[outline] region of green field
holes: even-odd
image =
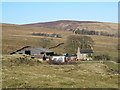
[[[97,62],[92,63],[88,62],[81,63],[73,65],[49,65],[46,63],[45,62],[41,63],[40,62],[36,64],[31,62],[29,63],[24,62],[27,61],[21,62],[17,61],[21,59],[19,58],[24,56],[20,55],[6,55],[4,56],[3,57],[3,68],[2,73],[3,71],[2,78],[2,87],[5,88],[118,88],[118,78],[119,74],[110,72],[109,69],[112,68],[108,65]],[[114,63],[110,63],[113,64],[114,66]],[[33,61],[32,58],[31,61]],[[33,64],[30,64],[31,63]]]

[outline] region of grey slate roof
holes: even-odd
[[[93,53],[93,50],[91,49],[82,49],[81,48],[80,53]]]

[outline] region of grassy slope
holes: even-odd
[[[118,88],[118,74],[113,74],[109,72],[108,71],[109,68],[104,64],[98,63],[91,63],[93,64],[87,63],[83,63],[75,65],[51,65],[43,64],[28,66],[30,65],[24,64],[18,65],[14,63],[14,65],[13,66],[9,65],[11,64],[10,59],[18,61],[18,57],[22,57],[20,55],[16,55],[10,56],[12,55],[6,55],[8,56],[4,56],[3,65],[3,70],[2,77],[3,81],[2,84],[3,88]],[[7,60],[8,62],[5,61]]]
[[[2,35],[3,39],[2,37],[3,45],[3,54],[6,54],[16,50],[22,47],[27,45],[34,46],[39,46],[43,43],[40,43],[40,38],[46,38],[53,39],[52,42],[52,43],[48,48],[52,46],[54,46],[62,42],[65,42],[67,37],[68,36],[73,34],[73,33],[65,31],[58,31],[56,30],[43,28],[33,27],[19,26],[15,25],[3,24],[3,31],[2,33],[3,37]],[[98,54],[108,54],[114,57],[117,57],[117,43],[118,39],[113,37],[98,36],[92,35],[94,36],[89,36],[92,37],[95,42],[94,49],[95,53]],[[57,33],[61,34],[63,38],[55,38],[47,37],[35,36],[29,35],[33,32],[42,32],[53,33]],[[57,48],[53,49],[52,50],[58,53],[66,52],[64,50],[64,45],[61,46]],[[81,36],[83,35],[78,35]]]
[[[117,79],[118,81],[117,75],[107,74],[101,74],[94,72],[79,69],[80,66],[74,66],[72,65],[64,66],[40,65],[38,66],[19,66],[8,68],[9,67],[4,67],[3,76],[3,88],[7,87],[8,88],[43,88],[85,88],[118,88],[118,84]],[[94,67],[94,69],[96,65],[103,66],[99,64],[92,64]],[[86,64],[82,64],[83,67],[86,67]],[[91,63],[87,66],[91,67]],[[74,69],[75,67],[75,70],[71,70]],[[100,68],[95,68],[98,69]]]
[[[117,88],[118,86],[118,75],[108,73],[107,70],[106,65],[98,63],[94,63],[90,64],[82,63],[83,64],[75,65],[59,66],[53,65],[45,65],[41,64],[37,66],[19,65],[21,66],[8,66],[3,64],[3,87],[20,88],[25,88],[25,87],[29,88],[33,87],[32,88],[54,87],[61,88],[61,87],[66,88],[76,88],[74,87],[81,88],[85,88],[83,87],[92,88]],[[38,46],[43,43],[41,43],[39,42],[40,38],[44,38],[45,37],[35,36],[30,36],[31,32],[53,32],[62,34],[63,38],[58,39],[56,38],[50,38],[53,39],[53,46],[59,43],[64,42],[66,41],[66,37],[73,34],[70,32],[60,31],[49,29],[42,28],[24,27],[25,26],[8,25],[4,24],[2,37],[3,43],[3,53],[6,54],[27,45],[34,46]],[[96,54],[105,53],[107,53],[115,57],[117,56],[117,52],[116,48],[117,44],[117,38],[100,36],[89,36],[92,37],[95,41],[94,49]],[[64,52],[64,45],[52,50],[58,52]],[[110,66],[111,68],[111,64],[107,64]],[[8,60],[10,59],[9,57]]]
[[[67,37],[66,33],[69,35],[69,34],[68,32],[62,32],[58,31],[60,32],[54,30],[41,28],[35,28],[22,26],[18,26],[12,25],[13,26],[3,27],[3,35],[2,33],[3,37],[3,53],[8,53],[16,50],[22,47],[27,45],[34,46],[39,46],[43,43],[40,43],[40,38],[44,38],[46,37],[34,36],[30,35],[31,33],[36,32],[42,32],[51,33],[51,32],[55,33],[59,33],[63,35],[65,36],[63,37]],[[52,38],[48,37],[48,38],[53,39],[53,46],[60,43],[60,42],[64,42],[64,39],[54,38],[56,39]],[[50,45],[49,47],[51,47]]]

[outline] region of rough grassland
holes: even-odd
[[[86,64],[81,64],[83,65],[73,66],[75,65],[60,66],[52,65],[48,65],[30,66],[23,66],[7,67],[3,67],[3,88],[7,87],[8,88],[44,88],[46,87],[51,88],[61,88],[59,87],[68,88],[118,88],[118,75],[109,74],[104,71],[106,70],[100,69],[103,67],[104,69],[104,65],[102,64],[88,64],[87,66],[91,68],[92,66],[92,70],[90,70],[90,71],[86,69]],[[98,73],[98,69],[100,70]],[[95,68],[95,72],[94,70]]]
[[[31,46],[39,46],[43,44],[40,41],[41,38],[45,38],[52,39],[52,44],[47,47],[48,48],[56,45],[63,42],[66,42],[67,37],[71,35],[73,35],[73,33],[71,32],[64,31],[60,31],[56,30],[43,28],[35,27],[20,26],[8,24],[3,24],[2,31],[2,50],[3,54],[7,54],[28,45]],[[95,41],[94,47],[93,47],[96,54],[108,54],[113,57],[117,57],[118,53],[117,48],[118,39],[114,37],[97,36],[93,35],[93,36],[91,35],[87,35],[93,38],[92,39]],[[61,34],[63,38],[57,38],[47,37],[37,36],[33,36],[30,34],[34,32],[39,32],[50,33],[54,33]],[[64,45],[61,46],[57,48],[54,49],[50,49],[54,51],[57,53],[61,53],[65,52]],[[82,36],[84,35],[80,35],[78,36]]]
[[[110,72],[108,72],[109,68],[107,65],[100,63],[84,63],[73,65],[50,65],[44,64],[38,63],[40,64],[34,65],[22,64],[16,65],[16,62],[14,62],[14,65],[11,65],[12,61],[11,63],[10,60],[18,60],[18,56],[19,58],[22,56],[18,55],[20,56],[12,55],[14,56],[8,55],[10,56],[5,56],[3,62],[3,66],[2,73],[3,71],[2,78],[2,87],[5,88],[118,88],[118,74],[113,74]]]
[[[105,67],[105,65],[101,64],[88,64],[87,66],[89,66],[86,68],[86,63],[81,65],[76,65],[78,66],[70,65],[64,66],[48,65],[30,66],[24,66],[26,65],[21,66],[9,67],[3,67],[3,88],[39,88],[118,88],[118,75],[109,74],[104,71],[106,70],[100,69]],[[92,70],[88,70],[88,68],[92,68]],[[98,71],[99,70],[101,71]]]
[[[2,55],[6,61],[3,61],[3,69],[2,67],[3,75],[2,74],[3,82],[3,88],[7,87],[10,88],[53,88],[102,88],[117,88],[118,86],[118,74],[113,74],[109,72],[108,73],[109,67],[116,68],[116,64],[115,67],[110,63],[103,64],[99,63],[82,63],[75,65],[49,65],[41,64],[33,65],[29,64],[11,65],[9,61],[10,60],[11,60],[11,57]],[[39,46],[43,44],[39,42],[41,38],[44,38],[53,39],[51,45],[46,48],[48,48],[56,45],[62,42],[66,42],[66,40],[69,35],[73,35],[73,33],[64,31],[59,31],[51,29],[41,28],[30,27],[11,25],[7,24],[3,24],[2,39],[2,50],[3,54],[7,54],[23,47],[24,46]],[[113,57],[117,57],[118,53],[117,52],[117,43],[118,39],[113,37],[97,36],[92,35],[94,36],[91,36],[95,42],[94,48],[95,54],[108,54]],[[33,36],[30,34],[33,32],[39,32],[56,33],[61,34],[63,38],[53,38],[49,37]],[[57,53],[65,52],[64,49],[64,45],[61,46],[57,48],[51,50],[55,51]],[[12,59],[14,60],[18,60],[18,56],[13,58]],[[17,61],[14,63],[16,64]],[[78,35],[81,36],[83,35]]]

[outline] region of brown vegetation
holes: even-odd
[[[18,50],[18,49],[23,47],[26,46],[43,46],[43,44],[41,40],[45,38],[50,40],[50,44],[49,42],[46,47],[47,48],[53,47],[59,44],[60,43],[65,43],[65,44],[61,45],[60,46],[56,48],[52,48],[51,50],[57,53],[61,53],[66,52],[64,46],[65,48],[66,44],[67,37],[71,36],[69,35],[74,35],[72,32],[63,31],[59,31],[57,30],[44,28],[36,27],[20,26],[18,26],[10,24],[2,24],[3,28],[2,26],[2,50],[3,54],[7,54],[14,51]],[[117,58],[118,52],[117,53],[118,47],[117,49],[118,38],[113,37],[109,37],[93,35],[94,36],[87,35],[83,35],[79,34],[81,35],[76,35],[74,36],[88,36],[92,38],[95,43],[93,47],[94,50],[97,55],[102,54],[107,54],[113,57]],[[43,36],[35,36],[29,35],[33,32],[42,32],[55,33],[60,34],[62,38],[45,37]]]

